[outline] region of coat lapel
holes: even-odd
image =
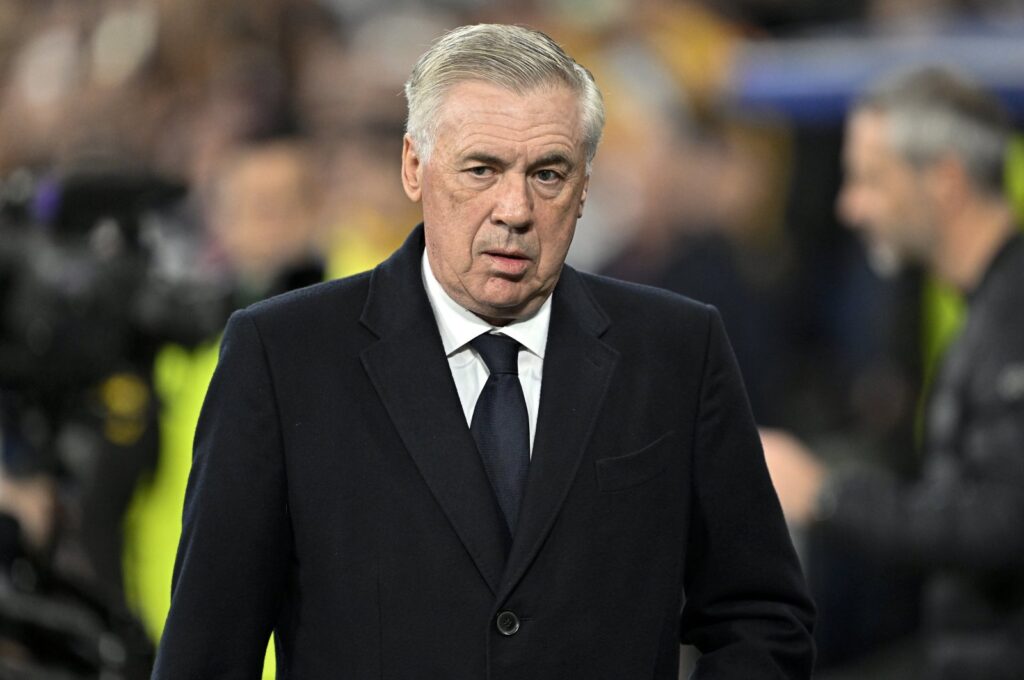
[[[592,298],[575,270],[565,266],[554,295],[551,322],[545,357],[538,423],[525,493],[518,526],[497,598],[500,603],[515,586],[535,557],[551,528],[575,478],[619,356],[618,352],[599,338],[608,325],[608,319]]]
[[[380,338],[362,353],[362,362],[401,438],[431,491],[492,591],[497,592],[507,553],[508,532],[466,422],[441,343],[439,332],[423,287],[420,270],[423,247],[422,227],[416,229],[399,251],[373,272],[362,322]]]

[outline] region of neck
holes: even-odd
[[[1013,213],[1003,200],[979,199],[963,207],[956,216],[949,221],[935,267],[937,276],[964,292],[972,290],[977,286],[997,251],[1010,235],[1014,227]]]

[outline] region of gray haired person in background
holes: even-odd
[[[872,467],[829,471],[802,443],[782,432],[763,432],[767,460],[789,521],[837,536],[874,559],[917,566],[926,576],[919,650],[924,658],[897,672],[900,678],[1007,680],[1024,677],[1024,241],[1004,194],[1003,175],[1011,127],[998,102],[971,82],[946,69],[932,67],[905,73],[882,82],[857,102],[848,120],[844,157],[845,179],[838,201],[839,215],[864,239],[872,263],[881,274],[890,274],[909,264],[921,266],[965,295],[968,307],[965,325],[944,355],[928,398],[921,477],[908,483]]]

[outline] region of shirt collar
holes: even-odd
[[[451,356],[481,334],[492,331],[498,331],[516,340],[530,352],[543,359],[546,345],[550,320],[552,295],[548,297],[535,314],[526,319],[517,320],[507,325],[499,327],[493,326],[455,302],[443,288],[433,273],[425,249],[422,259],[421,272],[427,296],[437,322],[446,356]]]

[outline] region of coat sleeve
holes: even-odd
[[[819,528],[840,535],[883,560],[931,569],[942,567],[982,571],[1024,569],[1024,387],[1009,389],[1014,378],[1024,386],[1024,332],[1012,355],[994,353],[986,359],[1002,368],[994,374],[1009,377],[991,387],[986,399],[970,405],[972,424],[957,440],[958,449],[930,451],[923,476],[908,484],[887,471],[868,467],[833,474],[819,500]]]
[[[206,397],[196,432],[192,467],[185,497],[182,534],[174,569],[171,606],[153,674],[155,680],[259,678],[265,651],[283,596],[292,543],[287,508],[281,434],[272,378],[256,325],[246,312],[236,312],[229,321],[222,344],[220,360]]]
[[[769,476],[740,374],[717,312],[712,309],[701,385],[699,410],[693,448],[693,507],[686,566],[685,599],[681,624],[682,643],[695,645],[702,653],[693,678],[737,679],[778,678],[810,678],[815,651],[811,634],[815,612]]]

